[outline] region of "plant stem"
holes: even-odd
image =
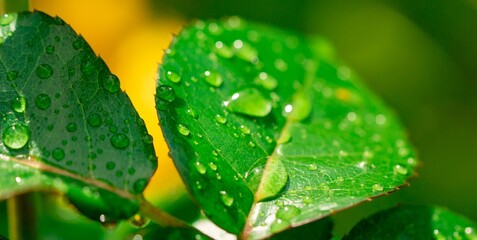
[[[1,14],[13,12],[19,12],[28,11],[29,9],[29,0],[0,0],[0,12]]]
[[[36,202],[36,193],[26,193],[26,194],[15,196],[7,200],[9,231],[9,236],[11,240],[18,240],[27,239],[34,240],[38,238],[37,234],[36,215],[36,210],[35,206]]]

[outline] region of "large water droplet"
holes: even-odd
[[[17,17],[17,14],[15,13],[8,14],[7,13],[3,14],[0,18],[0,25],[4,26],[8,25],[14,21]]]
[[[175,83],[179,83],[181,79],[181,76],[178,74],[172,71],[167,71],[166,74],[166,78],[172,82]]]
[[[219,87],[222,85],[223,81],[223,79],[219,72],[211,71],[205,71],[204,74],[206,82],[215,87]]]
[[[111,93],[115,93],[119,91],[120,89],[120,82],[118,78],[118,77],[113,74],[108,73],[104,73],[102,79],[102,85],[107,91]]]
[[[51,66],[47,64],[39,64],[36,69],[36,73],[39,78],[46,79],[50,77],[53,73],[53,70]]]
[[[276,213],[276,218],[278,218],[284,220],[290,220],[295,217],[301,213],[301,210],[298,208],[294,206],[290,205],[291,206],[286,206],[282,208],[279,209]]]
[[[169,102],[171,102],[176,98],[175,93],[173,88],[167,85],[162,85],[158,87],[156,93],[157,91],[157,97],[159,97],[161,99],[165,100]]]
[[[220,191],[220,198],[223,204],[227,206],[228,207],[232,206],[233,202],[234,202],[234,198],[229,195],[228,194],[226,191]]]
[[[63,149],[59,148],[54,148],[52,152],[52,156],[55,160],[59,161],[63,159],[64,159],[65,155],[65,153]]]
[[[26,107],[26,99],[23,97],[19,96],[12,101],[11,106],[14,111],[20,113],[24,112]]]
[[[28,126],[21,124],[13,124],[15,125],[8,126],[3,132],[2,136],[2,140],[5,146],[11,149],[19,149],[25,146],[28,142],[30,138],[30,130]]]
[[[36,107],[42,110],[45,110],[49,108],[51,104],[51,100],[49,96],[46,94],[39,94],[35,99],[35,103]]]
[[[87,119],[88,124],[93,127],[97,127],[101,125],[102,123],[102,117],[97,113],[93,113],[89,115]]]
[[[228,110],[232,112],[239,113],[255,117],[263,117],[268,115],[272,109],[272,105],[270,100],[264,97],[260,91],[255,88],[247,88],[233,94],[230,98],[225,104]]]
[[[197,171],[201,174],[205,174],[207,170],[205,166],[199,162],[197,162],[199,161],[195,162],[195,167]]]
[[[126,148],[129,144],[129,139],[126,135],[119,133],[120,134],[116,134],[111,137],[110,141],[113,147],[117,148],[118,149],[122,149]]]
[[[260,72],[258,76],[254,79],[254,83],[263,87],[269,90],[272,90],[276,88],[278,83],[277,84],[277,80],[274,77],[270,75],[265,72]]]
[[[179,133],[185,136],[188,136],[190,134],[190,130],[188,128],[185,124],[178,124],[177,127],[177,131],[178,129]]]

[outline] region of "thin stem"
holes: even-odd
[[[11,198],[7,200],[8,215],[9,231],[9,235],[11,240],[16,240],[29,239],[33,240],[38,239],[37,233],[36,214],[36,193],[27,193],[25,194],[16,196]]]
[[[0,0],[0,12],[1,14],[13,12],[19,12],[28,11],[29,9],[29,0]]]

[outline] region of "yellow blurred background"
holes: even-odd
[[[40,1],[31,1],[30,6],[31,10],[36,9],[44,12],[52,16],[59,16],[66,22],[71,25],[73,29],[83,36],[97,54],[104,59],[111,71],[120,78],[122,89],[128,94],[139,114],[145,120],[148,131],[154,138],[154,145],[159,161],[159,166],[149,185],[145,191],[145,197],[156,204],[169,203],[184,193],[185,189],[171,159],[168,155],[168,149],[159,126],[156,112],[154,99],[157,68],[162,59],[163,50],[167,48],[173,37],[173,33],[177,34],[185,22],[177,14],[169,13],[159,16],[150,12],[146,1],[138,0],[83,0],[79,1],[67,0],[42,0]]]

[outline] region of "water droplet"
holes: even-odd
[[[277,81],[274,77],[270,75],[265,72],[260,72],[258,76],[254,79],[254,83],[263,87],[266,89],[271,90],[275,89],[277,86]]]
[[[219,87],[221,86],[223,82],[223,78],[222,77],[218,72],[210,71],[205,71],[204,74],[206,82],[215,87]]]
[[[211,162],[208,164],[210,169],[214,171],[218,170],[217,169],[217,165],[215,163]]]
[[[313,202],[314,201],[312,197],[308,196],[304,196],[302,199],[303,203],[307,203],[308,204]]]
[[[129,144],[129,139],[126,135],[119,133],[120,134],[116,134],[111,137],[110,141],[113,147],[117,148],[118,149],[122,149],[126,148]]]
[[[140,179],[138,180],[134,183],[133,188],[136,193],[141,193],[147,185],[148,181],[147,179]]]
[[[119,91],[120,89],[120,82],[117,76],[108,72],[106,72],[102,74],[102,80],[101,78],[103,88],[107,90],[110,93],[115,93]]]
[[[217,156],[219,155],[217,150],[213,150],[212,153],[212,155]]]
[[[192,109],[187,109],[186,113],[191,117],[195,119],[199,118],[198,117],[197,113]]]
[[[400,165],[396,165],[395,167],[394,165],[394,173],[397,174],[403,175],[407,175],[408,171],[406,168]]]
[[[285,112],[284,116],[286,116],[290,119],[296,121],[300,121],[306,118],[310,115],[312,109],[312,105],[309,97],[305,96],[304,92],[303,94],[298,94],[293,101],[292,108],[287,111],[285,108]]]
[[[234,40],[234,48],[236,48],[237,49],[235,55],[239,58],[245,61],[250,62],[255,64],[258,63],[258,54],[257,50],[250,45],[240,40],[236,40],[235,42]]]
[[[106,164],[106,168],[109,170],[113,170],[115,167],[115,163],[112,161],[111,161]]]
[[[17,97],[12,101],[11,106],[14,111],[20,113],[24,112],[26,107],[26,99],[24,97],[18,96],[20,97]]]
[[[52,152],[52,156],[55,160],[59,161],[63,159],[64,159],[65,155],[65,153],[63,149],[59,148],[54,148]]]
[[[282,59],[276,59],[274,63],[276,69],[282,72],[285,72],[288,68],[288,66],[286,62]]]
[[[318,166],[314,163],[308,165],[308,170],[315,171],[313,170],[317,170],[318,167],[316,167]]]
[[[88,75],[93,74],[95,71],[95,65],[93,61],[89,59],[85,59],[85,60],[81,62],[80,66],[80,70],[83,74]]]
[[[229,195],[228,195],[226,191],[220,191],[220,198],[223,204],[227,206],[228,207],[232,206],[233,202],[234,202],[234,198]]]
[[[190,134],[190,130],[188,128],[185,124],[178,124],[177,126],[177,130],[180,131],[178,132],[184,136],[188,136]]]
[[[102,116],[101,118],[100,114],[96,113],[93,113],[89,115],[87,119],[88,124],[92,127],[97,127],[101,125],[102,123]]]
[[[7,13],[3,14],[0,18],[0,25],[4,26],[8,25],[14,21],[17,17],[17,14],[16,13],[8,14]]]
[[[69,132],[73,132],[77,130],[77,124],[75,123],[68,123],[66,127],[67,131]]]
[[[157,97],[156,98],[156,109],[157,109],[162,111],[167,110],[169,103],[168,101],[161,99]]]
[[[53,75],[53,70],[51,66],[47,64],[40,64],[36,69],[36,74],[39,78],[44,79],[46,79]]]
[[[17,71],[10,71],[8,72],[7,73],[7,80],[12,81],[17,79],[19,72]]]
[[[2,136],[2,140],[5,146],[11,149],[19,149],[25,146],[28,142],[30,138],[30,130],[28,126],[21,124],[13,124],[15,125],[8,126],[3,132]]]
[[[225,117],[219,114],[217,114],[216,116],[215,114],[215,119],[218,123],[225,124],[226,122],[227,121]]]
[[[301,210],[294,206],[290,205],[279,209],[276,213],[276,218],[278,218],[284,220],[290,220],[295,217],[301,213]]]
[[[219,56],[228,59],[233,57],[234,53],[232,49],[226,45],[221,41],[217,41],[214,46],[214,47],[213,51]]]
[[[81,36],[78,36],[76,40],[72,43],[72,45],[75,50],[79,50],[83,45],[84,40],[83,39]]]
[[[171,102],[176,98],[175,93],[173,88],[167,85],[162,85],[158,87],[156,93],[157,91],[157,97],[159,97],[161,99],[165,100],[169,102]]]
[[[252,148],[256,146],[255,143],[254,144],[251,140],[248,144],[251,148],[252,146]]]
[[[247,126],[241,125],[240,127],[240,131],[245,134],[250,134],[251,132],[251,131]]]
[[[289,225],[290,225],[288,221],[280,219],[276,219],[271,225],[270,228],[271,232],[276,233],[274,232],[279,232],[289,227]]]
[[[134,227],[139,228],[143,228],[150,223],[151,220],[148,218],[139,214],[135,214],[131,219],[130,222]],[[135,240],[142,240],[143,238],[141,236],[142,235],[137,235],[132,239]],[[136,236],[140,236],[141,237],[138,239],[136,239]]]
[[[167,71],[166,74],[166,78],[172,82],[175,83],[179,83],[181,79],[181,76],[178,74],[172,71]]]
[[[55,51],[55,47],[53,45],[49,45],[45,48],[45,52],[48,54],[53,54]]]
[[[384,189],[382,185],[378,184],[374,184],[372,187],[373,191],[383,191],[383,189]]]
[[[272,105],[270,100],[265,98],[260,91],[255,88],[247,88],[233,94],[228,101],[224,103],[229,111],[243,114],[255,117],[263,117],[268,115],[272,109]]]
[[[201,174],[205,174],[207,170],[204,165],[203,166],[200,162],[196,161],[198,162],[195,162],[195,167],[197,171]]]
[[[36,107],[42,110],[45,110],[49,108],[51,104],[51,100],[49,96],[46,94],[39,94],[35,99],[35,103]]]

